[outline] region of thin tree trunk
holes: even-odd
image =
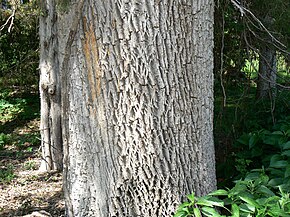
[[[213,134],[213,0],[181,1],[122,1],[82,0],[71,2],[65,12],[61,12],[58,18],[59,54],[62,76],[62,102],[64,154],[64,184],[67,212],[67,216],[105,216],[171,216],[184,197],[193,191],[198,195],[206,194],[215,188],[215,172]]]
[[[54,0],[48,0],[43,2],[42,3],[42,12],[43,14],[40,18],[40,47],[41,51],[40,62],[40,86],[41,108],[41,122],[40,126],[41,134],[42,160],[40,168],[41,171],[57,170],[61,170],[63,163],[62,161],[63,157],[62,142],[61,119],[61,108],[60,85],[59,77],[60,77],[58,58],[57,25],[56,27],[57,15],[54,6]]]
[[[277,68],[276,51],[271,48],[267,46],[265,46],[260,50],[259,67],[259,71],[257,85],[257,91],[256,96],[258,99],[269,98],[274,99],[276,95],[276,86]]]

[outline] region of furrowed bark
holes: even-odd
[[[62,117],[63,123],[65,194],[68,216],[170,216],[185,196],[193,191],[198,195],[206,194],[215,188],[215,172],[213,134],[213,0],[183,1],[128,1],[122,0],[116,1],[86,0],[82,2],[72,1],[67,12],[59,13],[58,28],[58,38],[62,79]]]

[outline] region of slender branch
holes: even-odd
[[[240,10],[241,16],[247,15],[248,14],[261,26],[263,31],[264,31],[269,35],[272,40],[281,46],[285,49],[288,47],[285,45],[277,39],[276,38],[265,26],[251,11],[243,6],[242,5],[239,1],[235,0],[231,0],[234,6]]]
[[[0,27],[0,31],[2,31],[8,24],[10,20],[9,28],[8,26],[8,31],[10,34],[14,21],[15,14],[15,10],[16,9],[12,10],[12,13],[8,18],[4,24]]]
[[[223,100],[223,105],[225,108],[227,99],[225,88],[223,82],[223,67],[224,67],[223,65],[224,61],[223,56],[224,58],[224,27],[225,25],[224,14],[223,12],[222,21],[222,40],[221,44],[220,59],[221,63],[220,70],[220,82],[222,89],[224,99]]]

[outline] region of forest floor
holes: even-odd
[[[39,129],[39,113],[32,118],[34,110],[39,112],[39,108],[38,103],[35,99],[31,100],[27,99],[23,105],[21,100],[16,102],[15,99],[8,98],[0,102],[0,180],[0,217],[16,217],[20,216],[31,217],[45,217],[49,216],[56,217],[64,216],[64,202],[62,190],[62,174],[57,172],[42,173],[38,171],[40,163],[41,155]],[[24,114],[29,114],[28,118]],[[18,108],[15,113],[15,108]]]

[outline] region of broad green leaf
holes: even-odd
[[[174,215],[173,217],[185,217],[189,214],[183,211],[179,211],[175,214]]]
[[[238,142],[244,145],[248,145],[249,143],[249,135],[245,134],[243,135],[238,139],[237,138],[237,142]]]
[[[182,209],[189,207],[187,206],[191,206],[192,203],[188,202],[186,202],[182,203],[182,204],[178,206],[177,210],[181,210],[179,211],[184,210]]]
[[[273,178],[275,179],[271,179],[268,184],[273,187],[276,187],[282,184],[283,184],[283,178]]]
[[[290,149],[290,141],[287,142],[282,145],[283,149],[283,150]],[[290,134],[289,133],[289,135],[290,135]]]
[[[288,164],[288,162],[284,160],[282,160],[282,156],[280,155],[276,154],[271,157],[269,168],[270,167],[277,168],[283,168],[287,166]]]
[[[290,157],[290,150],[287,150],[282,152],[282,156],[285,156]]]
[[[283,177],[284,175],[284,171],[278,168],[268,168],[269,171],[272,177]]]
[[[254,134],[250,137],[249,142],[249,149],[252,149],[255,145],[259,139],[259,137],[255,134]]]
[[[239,206],[236,204],[232,204],[231,209],[232,213],[232,217],[240,217],[240,213]]]
[[[251,198],[243,196],[240,196],[239,198],[253,207],[255,208],[252,210],[256,210],[254,209],[260,207],[258,203],[254,200]]]
[[[200,210],[198,208],[195,208],[193,209],[194,217],[202,217]]]
[[[202,207],[202,214],[209,217],[219,217],[221,216],[214,208],[206,207]]]
[[[249,204],[242,204],[238,207],[240,207],[240,211],[247,213],[254,213],[255,211],[255,207]]]
[[[188,195],[187,196],[188,199],[192,202],[196,201],[195,200],[195,196],[193,192],[192,194]]]
[[[270,163],[270,167],[277,168],[285,168],[288,164],[288,162],[284,160],[280,160],[282,161],[275,161]]]
[[[228,195],[228,191],[227,191],[223,189],[219,189],[213,192],[208,194],[208,195],[213,196],[227,196]]]
[[[284,178],[286,178],[290,176],[290,164],[289,164],[286,169],[285,171]]]
[[[283,132],[279,131],[276,131],[272,132],[272,135],[282,135],[283,136],[284,135]]]
[[[211,197],[213,198],[199,198],[197,202],[195,203],[198,205],[211,207],[216,206],[220,207],[224,207],[224,203],[221,199],[220,201],[218,198]]]
[[[252,172],[248,174],[245,178],[246,181],[259,179],[260,177],[260,172]]]
[[[276,134],[271,134],[269,135],[268,135],[263,138],[263,142],[266,144],[271,145],[278,145],[280,140],[280,138],[284,135]]]
[[[263,185],[262,185],[260,186],[259,186],[257,190],[259,193],[263,193],[265,195],[270,196],[274,196],[275,194],[267,187]]]

